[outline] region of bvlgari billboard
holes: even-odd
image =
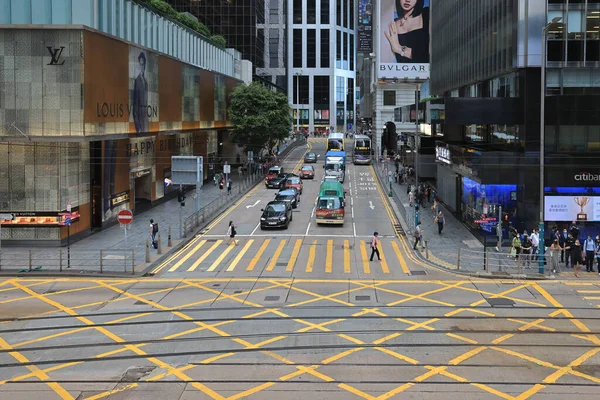
[[[379,67],[378,78],[383,79],[415,79],[424,80],[429,79],[430,64],[430,0],[379,0],[379,7]]]

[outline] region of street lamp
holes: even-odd
[[[416,87],[415,96],[415,109],[416,113],[415,118],[416,123],[415,130],[415,146],[414,144],[415,152],[414,158],[415,162],[415,166],[414,168],[415,174],[415,182],[416,194],[418,194],[419,182],[419,149],[420,135],[419,131],[420,127],[419,122],[419,111],[420,89],[420,83],[417,83]],[[415,204],[415,228],[419,221],[419,207]]]
[[[296,134],[298,134],[300,130],[299,125],[300,118],[299,93],[300,88],[299,87],[299,80],[300,74],[301,73],[297,72],[295,73],[296,79],[296,112],[297,116],[296,121]]]
[[[546,85],[546,58],[547,36],[548,29],[560,21],[563,17],[556,17],[542,28],[542,39],[541,44],[542,48],[541,57],[541,77],[540,100],[540,191],[539,234],[540,239],[539,252],[540,256],[538,260],[538,272],[542,275],[544,272],[545,237],[544,226],[544,197],[545,147],[545,107]]]

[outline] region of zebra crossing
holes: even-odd
[[[153,273],[215,276],[219,275],[242,276],[246,275],[251,276],[264,275],[279,276],[340,275],[349,277],[407,275],[413,273],[409,270],[403,251],[403,244],[394,238],[381,239],[379,243],[379,251],[382,258],[379,262],[376,256],[372,262],[369,258],[371,254],[370,240],[362,238],[266,237],[253,238],[249,237],[237,240],[237,244],[229,243],[227,238],[211,238],[204,236],[194,241],[175,257],[171,257],[152,271]]]

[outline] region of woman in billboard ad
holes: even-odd
[[[383,34],[380,40],[380,76],[393,77],[412,77],[416,74],[427,78],[429,72],[428,65],[430,61],[429,41],[429,23],[430,19],[429,6],[430,0],[381,0],[380,27]],[[412,64],[403,66],[400,64]],[[423,76],[425,71],[427,76]]]

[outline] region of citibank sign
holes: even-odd
[[[599,182],[600,180],[600,174],[585,173],[575,174],[574,179],[577,181],[582,181]]]

